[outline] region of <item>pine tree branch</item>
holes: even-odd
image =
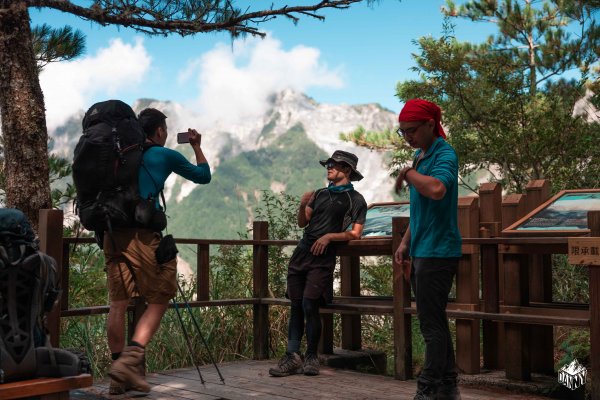
[[[313,5],[276,8],[239,14],[228,0],[225,7],[220,7],[218,1],[214,7],[208,9],[199,7],[189,6],[189,1],[184,5],[177,1],[165,1],[157,3],[163,6],[161,10],[150,7],[145,7],[146,2],[141,1],[117,2],[106,1],[87,7],[80,6],[68,0],[24,0],[28,7],[46,7],[73,14],[87,20],[93,21],[103,25],[113,24],[131,28],[152,35],[165,35],[171,33],[177,33],[184,36],[207,32],[220,31],[228,31],[232,34],[245,33],[264,37],[265,33],[260,31],[257,27],[248,26],[248,23],[258,24],[279,16],[285,16],[295,21],[299,18],[293,14],[302,14],[321,20],[325,18],[313,12],[326,8],[345,9],[364,0],[323,0]]]

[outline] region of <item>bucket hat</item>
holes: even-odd
[[[357,170],[358,157],[352,153],[340,150],[336,150],[327,160],[323,160],[319,161],[322,166],[326,166],[328,162],[333,161],[348,164],[346,165],[350,166],[352,171],[350,175],[350,181],[359,181],[363,179],[363,175]]]

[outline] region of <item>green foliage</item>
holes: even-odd
[[[52,206],[55,207],[59,207],[68,203],[74,200],[76,196],[75,187],[69,182],[64,183],[64,188],[60,189],[59,185],[63,184],[64,178],[70,177],[72,172],[72,164],[67,159],[59,157],[55,155],[50,155],[48,159],[49,166]]]
[[[256,210],[256,220],[263,221],[267,221],[269,225],[269,239],[276,240],[296,240],[300,239],[302,231],[297,224],[297,213],[299,205],[299,197],[288,195],[283,192],[276,194],[269,191],[263,191],[260,205]],[[269,246],[269,289],[271,297],[277,297],[281,298],[285,296],[287,281],[287,267],[290,254],[285,247]]]
[[[506,0],[502,1],[471,1],[458,8],[450,2],[444,12],[450,17],[462,17],[475,21],[488,21],[497,24],[498,33],[480,44],[458,42],[453,35],[453,25],[446,19],[444,36],[440,38],[422,37],[416,43],[421,51],[414,56],[417,66],[413,69],[420,74],[420,79],[398,83],[397,94],[402,102],[412,98],[423,98],[437,103],[444,110],[443,122],[449,133],[448,139],[458,154],[460,176],[467,177],[478,171],[488,171],[492,181],[499,181],[509,192],[521,192],[531,179],[550,179],[554,189],[594,188],[600,186],[600,166],[595,160],[600,158],[600,149],[594,145],[600,138],[600,124],[588,122],[594,118],[589,107],[578,107],[579,114],[574,115],[575,104],[585,96],[590,77],[589,71],[596,59],[600,41],[599,29],[589,7],[573,1],[547,1],[542,3]],[[395,148],[394,165],[403,164],[410,160],[410,153],[382,135],[355,133],[347,138],[360,145]],[[581,81],[557,79],[572,68],[580,68],[583,77]],[[586,34],[574,34],[575,27]]]
[[[552,272],[552,298],[554,302],[577,303],[584,304],[589,303],[589,293],[588,270],[588,266],[575,265],[569,264],[567,255],[553,255],[552,261],[553,265]],[[555,341],[557,348],[556,371],[576,358],[581,363],[589,366],[590,358],[590,333],[588,328],[558,327],[555,330]]]
[[[266,190],[278,191],[283,190],[291,196],[298,196],[307,191],[323,186],[325,181],[325,171],[318,161],[327,157],[326,153],[309,140],[301,125],[297,125],[265,147],[255,151],[247,152],[223,160],[214,174],[210,184],[198,186],[178,204],[173,198],[168,202],[169,230],[179,237],[224,238],[232,238],[236,232],[245,232],[250,222],[257,219],[254,212],[261,198],[261,193]],[[189,219],[188,209],[194,209],[195,219]]]
[[[85,35],[79,30],[74,30],[69,26],[55,29],[46,24],[33,27],[32,34],[33,48],[39,70],[50,62],[67,61],[71,60],[83,54],[85,50]]]
[[[589,366],[590,364],[590,333],[589,329],[575,328],[563,328],[561,334],[558,339],[560,343],[559,349],[561,356],[556,365],[557,370],[575,359],[577,359],[581,364]]]
[[[594,7],[575,0],[554,0],[539,2],[532,2],[528,0],[506,0],[496,1],[472,0],[458,7],[451,0],[447,0],[447,6],[442,9],[447,16],[492,23],[498,26],[498,34],[489,37],[485,46],[481,46],[478,56],[487,56],[492,52],[499,52],[506,56],[511,69],[523,75],[525,88],[530,94],[534,96],[540,83],[554,76],[575,68],[580,68],[582,72],[587,72],[593,64],[597,62],[597,50],[600,31],[594,16]]]
[[[553,285],[552,290],[552,295],[553,301],[569,303],[579,303],[584,304],[589,302],[589,293],[588,270],[587,266],[569,264],[566,255],[561,255],[557,254],[552,256],[552,281]]]
[[[383,132],[369,131],[360,126],[350,133],[344,133],[340,134],[340,139],[344,141],[349,141],[372,150],[386,151],[390,151],[392,157],[391,164],[399,167],[412,159],[414,151],[403,138],[400,138],[396,132],[390,129],[384,130]],[[392,175],[395,176],[397,172],[396,169]]]

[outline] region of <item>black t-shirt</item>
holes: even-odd
[[[367,206],[366,202],[361,194],[354,190],[343,192],[334,192],[325,188],[316,191],[314,198],[307,206],[313,210],[311,218],[308,225],[305,229],[300,245],[305,248],[310,248],[315,241],[327,233],[339,233],[345,231],[352,223],[364,224],[366,218]],[[329,244],[327,254],[335,254],[335,246]]]

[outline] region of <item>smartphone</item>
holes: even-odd
[[[189,132],[187,131],[183,132],[181,132],[177,133],[177,142],[178,144],[189,143]]]

